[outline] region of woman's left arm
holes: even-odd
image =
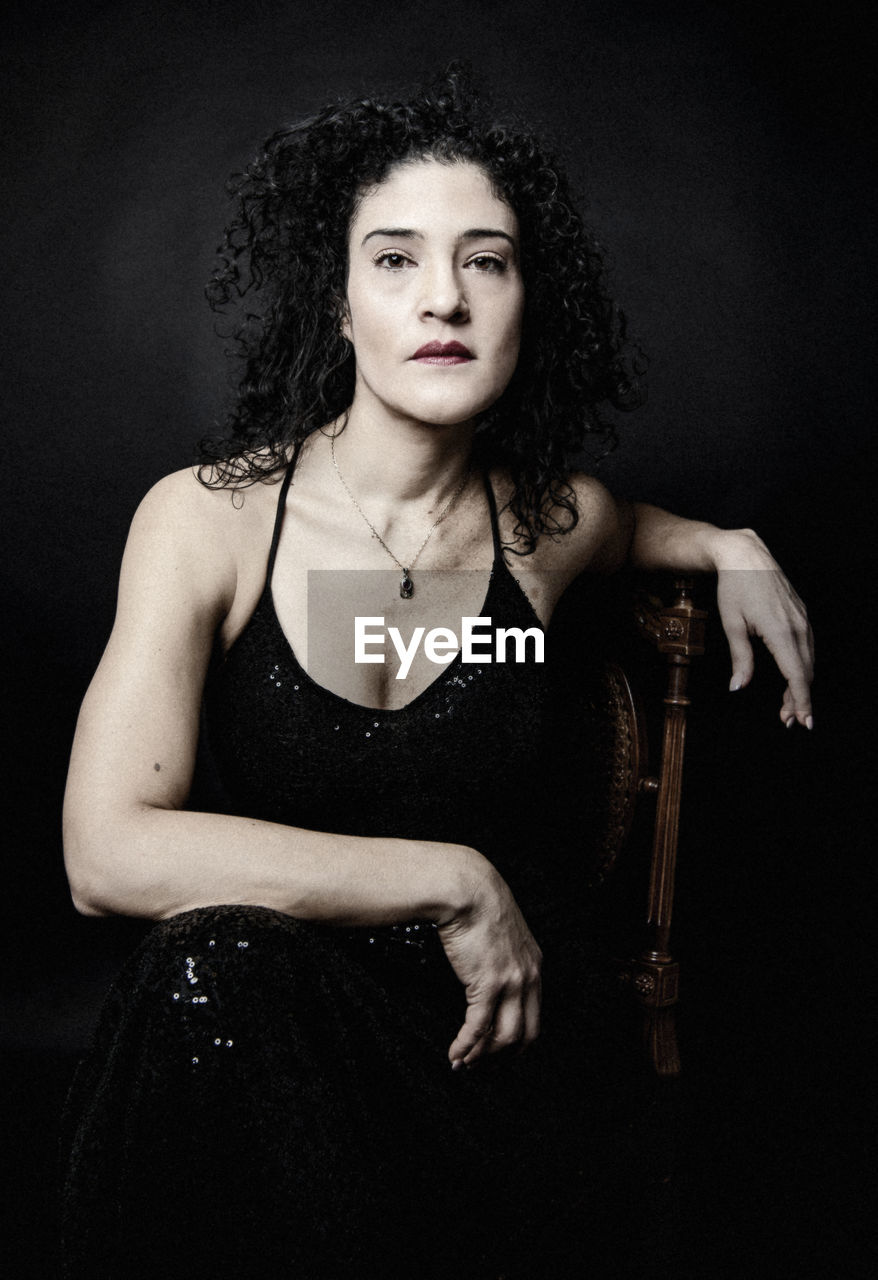
[[[750,636],[760,636],[787,682],[780,714],[788,728],[796,721],[810,730],[813,726],[810,692],[814,659],[813,638],[805,606],[762,540],[751,530],[722,530],[710,524],[678,517],[651,505],[634,503],[635,526],[629,550],[629,563],[638,569],[718,573],[718,608],[730,648],[732,664],[731,690],[741,689],[749,683],[755,666]]]

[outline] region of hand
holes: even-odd
[[[524,1049],[536,1039],[539,1032],[541,952],[504,880],[489,863],[486,874],[479,880],[470,906],[439,926],[439,934],[448,959],[466,991],[467,1009],[465,1020],[448,1052],[453,1069],[472,1066],[479,1058],[513,1048]]]
[[[729,643],[732,663],[731,690],[741,689],[751,681],[754,668],[754,656],[749,637],[755,634],[762,639],[787,682],[779,716],[789,728],[797,721],[810,730],[813,726],[810,688],[813,677],[814,653],[813,638],[805,607],[780,567],[755,533],[745,530],[724,533],[716,557],[718,576],[717,596],[721,619]]]

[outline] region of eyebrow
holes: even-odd
[[[364,245],[371,238],[377,236],[402,239],[424,239],[423,234],[411,228],[400,227],[381,228],[370,231],[363,239],[360,245]],[[459,242],[476,239],[497,238],[505,240],[514,248],[515,242],[512,236],[502,230],[487,228],[473,228],[462,232],[457,238]]]

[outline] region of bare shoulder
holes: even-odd
[[[271,486],[257,484],[245,489],[209,486],[201,481],[196,468],[186,468],[167,475],[152,486],[140,503],[135,516],[135,522],[157,530],[165,530],[183,537],[197,536],[221,537],[251,523],[262,503],[263,491]]]
[[[216,613],[227,612],[235,597],[238,580],[247,563],[248,547],[263,547],[276,493],[275,486],[267,483],[240,489],[209,487],[201,482],[195,469],[189,468],[166,475],[147,492],[134,516],[123,563],[121,591],[130,580],[140,589],[153,578],[164,594],[185,592],[187,599]]]
[[[616,499],[601,481],[584,472],[575,472],[570,476],[569,483],[574,495],[580,522],[588,527],[597,535],[604,535],[614,532],[619,516],[619,504]]]
[[[549,526],[556,521],[561,532],[543,534],[538,541],[533,560],[534,568],[542,566],[574,575],[585,570],[604,572],[615,569],[624,561],[630,536],[630,514],[627,504],[618,502],[605,485],[585,472],[573,472],[567,479],[568,496],[576,513],[576,523],[570,528],[570,510],[560,504],[547,513]],[[512,494],[512,482],[504,472],[492,473],[492,479],[501,509],[501,531],[509,544],[514,540],[515,519],[508,507]]]

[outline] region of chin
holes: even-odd
[[[360,400],[363,404],[371,402],[398,417],[437,427],[449,427],[467,424],[494,404],[504,392],[508,380],[494,377],[474,386],[475,380],[452,382],[456,376],[453,372],[443,383],[437,378],[432,387],[420,379],[413,386],[411,382],[401,382],[394,386],[381,387],[361,375],[361,380],[355,392],[354,403]]]
[[[446,395],[439,397],[419,398],[418,403],[398,406],[402,412],[413,417],[426,424],[437,426],[453,426],[468,423],[495,403],[502,393],[502,388],[493,393],[478,397],[458,397]]]

